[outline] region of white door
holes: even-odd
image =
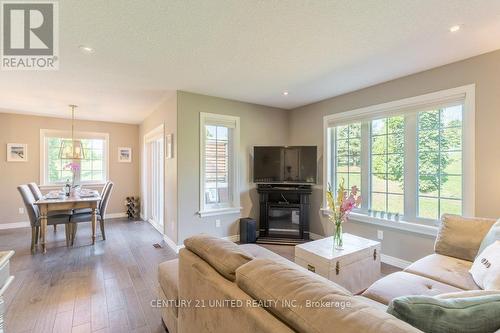
[[[146,220],[150,222],[155,228],[163,234],[164,232],[164,148],[163,131],[155,131],[145,136],[145,169],[144,167],[146,184],[145,193],[145,206]]]

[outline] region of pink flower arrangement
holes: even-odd
[[[335,201],[331,186],[329,184],[329,188],[327,192],[327,199],[328,205],[333,214],[329,217],[336,223],[341,223],[346,221],[351,211],[355,208],[359,207],[361,203],[361,197],[358,193],[359,191],[357,186],[352,186],[349,194],[344,187],[344,179],[342,179],[339,185],[339,188],[337,192],[337,196]]]
[[[75,162],[70,162],[63,167],[66,169],[72,170],[71,171],[73,176],[72,177],[72,186],[75,187],[76,175],[78,170],[80,170],[80,164]]]
[[[69,163],[64,166],[65,168],[70,170],[74,173],[80,169],[80,165],[79,164],[74,162],[71,162]]]
[[[352,186],[349,194],[345,189],[344,184],[344,178],[340,182],[336,198],[334,198],[334,194],[330,185],[328,185],[328,191],[326,192],[328,205],[331,212],[329,216],[329,221],[333,224],[335,228],[333,237],[335,249],[342,250],[343,246],[343,238],[342,225],[348,218],[350,212],[361,204],[361,197],[358,193],[359,191],[356,186]]]

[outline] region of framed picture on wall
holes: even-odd
[[[168,160],[169,159],[173,158],[173,133],[172,135],[171,133],[166,135],[166,140],[165,138],[166,143],[165,156]]]
[[[118,161],[124,163],[130,163],[132,160],[132,148],[128,147],[119,147],[118,150]]]
[[[26,144],[11,143],[7,143],[7,150],[6,148],[7,156],[7,161],[10,162],[27,162],[28,160],[28,145]]]

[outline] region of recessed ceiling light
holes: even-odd
[[[285,96],[286,96],[290,93],[288,91],[284,91],[282,94]]]
[[[449,31],[453,33],[454,32],[456,32],[460,30],[461,28],[461,26],[459,25],[453,25],[455,26],[451,26],[449,29]]]
[[[85,52],[86,53],[94,53],[94,49],[91,47],[83,45],[80,45],[79,47],[81,51]]]

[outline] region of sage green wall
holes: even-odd
[[[498,170],[500,163],[500,155],[499,151],[500,133],[498,129],[500,125],[500,50],[405,77],[387,82],[354,92],[295,109],[290,112],[289,145],[317,145],[322,153],[323,139],[322,135],[323,116],[400,99],[474,83],[476,84],[476,139],[475,143],[476,175],[476,215],[486,217],[500,217],[500,205],[497,203],[500,197],[500,174]],[[433,252],[433,237],[426,236],[355,222],[348,222],[345,227],[346,231],[370,238],[375,239],[377,230],[384,230],[383,253],[388,255],[407,260],[414,260]],[[311,229],[313,233],[324,235],[331,232],[327,221],[319,212],[321,201],[321,186],[316,186],[313,195],[311,223]],[[322,176],[322,155],[319,159],[319,175]]]
[[[258,197],[254,185],[251,181],[252,149],[254,145],[286,145],[288,140],[288,112],[284,110],[214,97],[179,91],[177,95],[178,125],[178,174],[179,184],[178,193],[179,213],[178,217],[179,225],[179,244],[186,238],[192,235],[203,232],[222,237],[230,236],[239,234],[238,223],[239,214],[235,214],[201,218],[196,214],[199,210],[200,148],[199,128],[200,124],[199,118],[201,112],[229,115],[240,117],[239,178],[240,192],[241,216],[258,217]],[[221,227],[216,229],[215,222],[216,218],[221,220]]]

